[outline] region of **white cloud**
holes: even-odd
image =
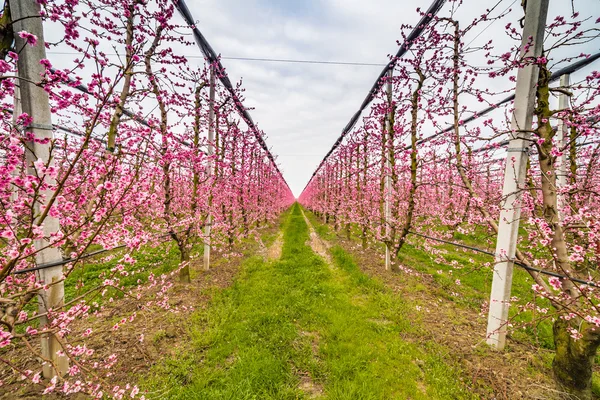
[[[430,0],[302,0],[185,0],[199,27],[216,52],[224,56],[264,58],[306,59],[386,63],[389,55],[396,52],[402,24],[415,24],[421,17],[414,11],[418,7],[427,8]],[[254,120],[268,135],[267,143],[278,158],[283,173],[295,195],[299,194],[321,159],[328,151],[350,118],[358,108],[382,68],[370,67],[277,63],[223,59],[223,63],[232,81],[243,79],[247,106],[256,108],[251,113]],[[465,0],[458,17],[465,24],[495,4],[497,0]],[[482,43],[492,38],[497,41],[499,47],[508,49],[511,43],[504,33],[504,21],[490,26],[473,44]],[[553,1],[550,18],[559,13],[569,13],[571,1]],[[594,10],[598,0],[575,0],[576,9]],[[512,20],[516,21],[523,14],[518,0],[514,2]],[[504,0],[498,9],[505,9],[514,0]],[[186,48],[193,55],[201,55],[195,48]],[[472,37],[481,32],[485,24],[474,31]]]

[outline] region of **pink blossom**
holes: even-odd
[[[33,383],[40,383],[41,379],[41,373],[36,373],[31,379]]]
[[[562,286],[562,283],[560,279],[556,277],[551,277],[550,279],[549,277],[548,283],[556,290],[560,290]]]
[[[8,332],[1,330],[0,331],[0,348],[8,346],[10,344],[12,335]]]
[[[19,37],[25,40],[28,45],[35,46],[37,42],[37,36],[34,35],[25,31],[22,31],[18,32]]]

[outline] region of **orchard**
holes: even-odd
[[[98,398],[486,398],[469,367],[449,368],[448,381],[432,381],[431,348],[415,347],[410,363],[416,375],[396,380],[373,368],[378,362],[389,371],[403,368],[402,357],[391,356],[405,338],[400,318],[411,318],[408,308],[435,312],[437,302],[411,304],[412,292],[393,289],[391,282],[431,278],[442,285],[418,284],[431,300],[443,290],[459,310],[459,289],[472,282],[483,317],[470,320],[485,331],[475,343],[493,360],[526,347],[546,352],[542,373],[553,381],[546,398],[591,399],[600,394],[596,388],[597,350],[600,345],[600,177],[600,133],[599,12],[572,1],[557,12],[549,6],[557,0],[497,1],[481,15],[465,17],[470,0],[438,0],[412,14],[415,24],[400,26],[399,45],[355,114],[327,153],[296,200],[267,142],[267,137],[251,118],[243,85],[229,76],[222,58],[208,43],[190,5],[182,0],[4,0],[0,20],[0,397]],[[193,328],[180,329],[183,352],[198,356],[159,355],[140,372],[128,373],[106,338],[129,325],[143,348],[148,340],[139,329],[147,315]],[[365,284],[361,299],[387,317],[373,337],[361,324],[378,320],[345,298]],[[202,292],[213,273],[230,262],[240,269],[225,287]],[[359,254],[376,260],[380,272],[373,276],[356,261]],[[503,27],[503,39],[475,40],[491,25]],[[494,388],[489,398],[517,398],[515,392],[501,393]],[[377,343],[369,351],[353,340]],[[172,299],[188,292],[184,307]],[[350,315],[335,331],[337,315]],[[70,57],[55,63],[58,48]],[[343,364],[341,360],[353,356],[366,358]],[[459,361],[445,356],[441,362],[453,365]]]

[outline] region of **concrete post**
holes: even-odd
[[[496,256],[490,300],[487,333],[487,344],[502,350],[505,346],[513,270],[513,262],[515,256],[521,210],[520,200],[525,181],[529,141],[536,95],[535,92],[539,71],[538,65],[530,64],[518,71],[517,76],[514,111],[511,123],[511,135],[508,147],[504,178],[503,193],[496,250]],[[533,45],[528,47],[524,57],[538,57],[542,55],[544,34],[549,0],[528,0],[527,2],[521,48],[523,52],[531,37]]]
[[[385,225],[386,239],[390,242],[391,228],[391,193],[392,189],[391,172],[391,161],[389,157],[390,152],[386,149],[383,150],[386,157],[386,169],[384,196],[384,221]],[[392,119],[389,115],[386,118],[386,128],[383,134],[388,135],[388,139],[384,142],[389,146],[395,145],[391,141],[392,136],[390,132],[393,128],[391,123]],[[392,82],[393,70],[389,70],[386,91],[388,101],[390,108],[392,101]],[[391,253],[389,243],[386,243],[385,250],[385,270],[391,270]]]
[[[214,66],[210,65],[209,110],[208,144],[208,155],[209,159],[208,164],[208,176],[213,175],[214,162],[213,158],[214,152],[214,140],[215,118],[215,112],[214,108],[215,102],[215,73]],[[210,269],[211,235],[212,215],[210,209],[206,222],[205,231],[204,252],[203,256],[204,268],[207,272]],[[208,206],[211,207],[212,203]]]
[[[34,84],[40,82],[44,68],[39,61],[46,58],[42,21],[40,15],[40,4],[35,0],[10,0],[11,15],[14,21],[13,30],[15,34],[16,48],[20,51],[18,65],[19,88],[21,99],[21,111],[29,115],[33,121],[25,130],[34,134],[37,139],[53,138],[51,114],[48,95],[43,88]],[[40,320],[40,327],[48,326],[49,320],[45,315],[48,311],[64,305],[64,286],[62,265],[36,271],[37,281],[47,286],[39,292],[39,311],[42,316]],[[44,239],[35,240],[36,256],[36,263],[41,264],[62,261],[62,256],[59,248],[51,246],[50,235],[60,231],[59,220],[48,215],[42,222],[39,219],[53,193],[50,189],[43,193],[43,200],[36,203],[34,208],[36,223],[43,226]],[[64,375],[68,370],[68,357],[56,354],[63,349],[57,337],[51,334],[42,336],[41,348],[42,356],[54,364],[46,363],[43,368],[43,377],[50,378],[57,374]],[[33,163],[39,159],[52,166],[53,162],[50,156],[50,143],[44,144],[29,142],[26,146],[26,159],[28,174],[33,175],[38,174]],[[37,45],[31,46],[17,35],[22,30],[37,36]],[[45,182],[50,185],[56,183],[46,175]]]

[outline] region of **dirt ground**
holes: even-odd
[[[186,323],[178,323],[186,320],[194,310],[208,306],[213,291],[230,286],[238,273],[243,257],[229,257],[224,253],[212,250],[213,269],[204,272],[201,258],[192,261],[189,268],[196,273],[191,284],[184,285],[177,282],[177,275],[170,279],[173,283],[167,294],[170,312],[160,307],[147,305],[149,300],[156,300],[160,284],[138,301],[131,298],[118,299],[106,304],[95,317],[73,323],[71,337],[81,337],[81,332],[91,327],[93,334],[86,339],[85,345],[95,350],[93,357],[95,361],[105,360],[114,353],[118,358],[111,376],[103,377],[104,387],[109,391],[115,386],[125,387],[126,383],[135,384],[141,375],[148,371],[150,367],[159,361],[175,354],[187,341]],[[45,386],[18,380],[9,366],[0,362],[0,400],[16,399],[29,400],[40,399]],[[281,253],[282,235],[267,249],[261,249],[262,242],[244,244],[235,249],[238,253],[253,254],[267,252],[268,256],[278,258]],[[26,369],[39,370],[39,363],[31,359],[31,353],[22,348],[16,348],[9,354],[10,360]],[[44,399],[88,399],[89,395],[79,394],[67,396],[58,394],[44,395]],[[112,329],[118,319],[135,314],[135,319],[120,326],[117,330]],[[261,228],[261,233],[276,234],[278,227]],[[129,398],[130,388],[123,398]]]
[[[362,249],[356,242],[339,236],[325,243],[312,228],[310,232],[310,246],[331,263],[327,250],[331,246],[339,245],[351,254],[365,273],[378,279],[410,301],[424,305],[418,313],[425,331],[417,336],[405,336],[403,340],[420,343],[435,342],[445,347],[463,370],[469,387],[483,399],[509,400],[516,399],[557,399],[551,375],[541,358],[543,349],[511,341],[508,352],[494,352],[485,345],[485,319],[476,310],[458,306],[449,300],[436,297],[437,286],[432,277],[415,271],[397,273],[385,272],[379,250],[372,248]],[[200,271],[190,285],[175,284],[169,291],[169,305],[177,312],[167,312],[162,309],[147,307],[130,299],[117,300],[111,303],[93,320],[75,324],[74,330],[91,327],[95,333],[86,344],[96,349],[95,358],[104,359],[113,353],[119,357],[113,375],[105,379],[108,387],[136,381],[156,362],[173,354],[184,344],[188,336],[184,324],[176,324],[177,320],[186,319],[196,309],[209,306],[211,289],[225,288],[233,282],[242,260],[241,256],[227,259],[214,252],[215,268],[202,272],[201,260],[196,261],[190,268]],[[0,392],[0,399],[39,399],[42,388],[5,379],[11,375],[8,367],[0,365],[0,378],[3,382]],[[283,241],[281,231],[271,245],[246,244],[269,260],[280,258]],[[111,329],[115,319],[135,312],[137,316],[132,322],[115,331]],[[302,380],[309,397],[317,397],[322,394],[322,388],[310,386],[310,379]],[[84,395],[68,397],[76,400],[88,398]],[[53,399],[64,398],[58,395],[43,397]],[[277,228],[271,227],[271,233],[275,234]],[[423,290],[413,290],[418,284]],[[409,270],[410,266],[404,266],[403,270]]]
[[[301,209],[302,214],[307,225],[309,230],[309,240],[307,244],[313,251],[324,259],[329,266],[332,266],[331,258],[328,251],[330,244],[320,237],[316,232],[313,226],[308,219]]]
[[[330,240],[330,245],[339,245],[352,255],[363,272],[384,282],[386,286],[413,302],[426,305],[417,311],[426,331],[418,337],[405,336],[406,341],[426,342],[430,341],[443,345],[457,362],[469,378],[467,385],[483,399],[498,400],[531,399],[557,399],[558,395],[549,370],[542,359],[543,353],[548,351],[524,344],[510,341],[508,349],[503,352],[492,351],[485,343],[486,325],[485,315],[480,315],[476,310],[458,306],[449,300],[440,298],[435,295],[439,288],[431,276],[414,271],[408,266],[401,266],[402,272],[396,273],[385,271],[383,260],[378,249],[370,248],[363,249],[357,242],[338,235],[334,240]],[[415,284],[420,286],[421,290],[414,290]]]
[[[76,332],[91,328],[94,333],[85,341],[86,346],[95,350],[93,360],[105,360],[114,353],[118,360],[112,371],[114,375],[104,378],[106,388],[112,388],[117,385],[123,387],[128,383],[135,384],[140,376],[160,359],[171,356],[187,339],[186,324],[175,323],[179,320],[186,319],[195,309],[206,306],[210,300],[209,289],[225,288],[231,284],[239,268],[240,258],[234,258],[227,262],[223,262],[209,271],[201,271],[191,284],[185,285],[177,283],[169,290],[168,301],[171,312],[158,307],[149,307],[145,304],[152,295],[146,296],[139,301],[128,298],[116,300],[109,304],[96,316],[89,320],[73,322],[73,337],[81,336]],[[0,391],[0,399],[16,399],[31,400],[40,398],[43,387],[7,380]],[[135,319],[122,325],[116,330],[112,329],[115,319],[131,315],[136,314]],[[1,368],[0,375],[7,377],[12,375],[8,368]],[[68,398],[57,394],[43,396],[49,399]],[[89,396],[81,394],[67,397],[73,399],[85,399]],[[202,270],[201,260],[198,265],[192,265],[191,269]],[[20,351],[23,357],[27,357],[28,353]]]
[[[266,249],[266,258],[269,260],[276,260],[280,258],[282,254],[283,238],[283,233],[284,232],[280,231],[277,236],[274,242],[267,248]]]

